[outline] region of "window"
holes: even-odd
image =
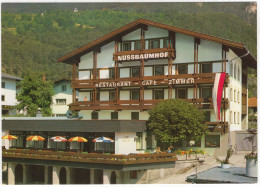
[[[134,120],[139,120],[139,112],[131,112],[131,119]]]
[[[117,120],[118,118],[118,112],[111,112],[111,119]]]
[[[131,70],[131,77],[139,77],[140,75],[140,68],[138,67],[132,67]]]
[[[238,65],[238,71],[237,78],[239,82],[240,80],[240,67]]]
[[[236,102],[236,96],[237,98],[236,91],[236,90],[234,90],[234,102]]]
[[[220,147],[220,135],[206,135],[205,138],[205,147]]]
[[[5,82],[2,82],[2,88],[5,88]]]
[[[237,122],[239,125],[240,121],[240,116],[238,111],[237,116]]]
[[[131,42],[123,42],[122,45],[122,51],[130,51],[131,49]]]
[[[164,99],[164,90],[162,89],[158,90],[154,90],[154,98],[155,100]]]
[[[131,100],[139,100],[140,98],[140,91],[138,90],[131,90]]]
[[[202,64],[200,65],[201,69],[201,73],[212,73],[212,63],[208,63],[206,64]]]
[[[167,38],[165,38],[164,41],[164,48],[168,48],[169,40],[170,42],[172,41]]]
[[[154,40],[150,40],[150,49],[153,49],[160,48],[160,39],[152,39]]]
[[[234,112],[234,124],[236,124],[236,112]]]
[[[233,63],[231,61],[230,68],[230,75],[233,76]]]
[[[130,179],[137,179],[137,170],[131,170],[130,173]]]
[[[187,99],[187,89],[185,88],[177,88],[177,95],[176,93],[177,97],[175,98],[182,99]]]
[[[62,92],[65,92],[66,90],[66,85],[62,85]]]
[[[205,111],[205,122],[210,122],[211,118],[210,120],[210,113],[211,115],[210,111]]]
[[[141,41],[136,41],[135,44],[135,50],[140,50],[141,48]]]
[[[206,88],[201,88],[201,97],[205,99],[213,97],[212,96],[212,88],[208,87]]]
[[[116,101],[116,91],[110,91],[109,94],[109,100],[112,101]]]
[[[136,132],[136,149],[138,150],[143,149],[142,133],[143,132]]]
[[[238,104],[240,101],[239,102],[240,97],[239,92],[238,90],[237,96],[237,100]]]
[[[154,69],[154,74],[155,76],[164,75],[164,66],[155,66]]]
[[[147,132],[146,135],[146,149],[151,149],[155,148],[153,144],[152,132],[151,134],[151,132]]]
[[[114,79],[115,77],[115,70],[116,69],[113,68],[109,69],[109,77],[110,79]]]
[[[230,90],[230,100],[233,101],[233,91],[231,87]]]
[[[5,95],[2,95],[2,101],[5,101]]]
[[[179,65],[177,66],[178,74],[188,74],[188,66],[186,65]]]
[[[236,64],[234,64],[234,79],[236,79]]]
[[[91,114],[92,120],[97,120],[98,118],[98,112],[92,112]]]
[[[56,104],[59,105],[66,105],[66,99],[56,99]]]

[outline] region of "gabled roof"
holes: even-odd
[[[194,37],[199,38],[218,43],[225,45],[229,47],[239,56],[241,56],[247,53],[247,50],[244,44],[225,39],[210,35],[205,34],[198,32],[193,31],[178,27],[168,25],[148,20],[144,19],[137,19],[137,20],[130,23],[124,26],[93,41],[69,53],[58,59],[58,62],[73,63],[75,63],[75,61],[79,61],[80,56],[81,56],[89,52],[99,48],[104,45],[121,37],[133,31],[138,29],[143,26],[151,26],[182,34],[187,35]],[[249,53],[248,55],[243,58],[243,60],[247,62],[249,67],[256,68],[257,66],[256,59]]]
[[[71,80],[64,78],[59,80],[58,80],[53,83],[55,84],[59,84],[61,82],[71,82]]]
[[[257,107],[257,98],[255,97],[251,97],[253,98],[248,98],[248,107]]]
[[[9,74],[5,73],[2,72],[1,74],[2,78],[13,79],[18,80],[19,81],[23,79]]]

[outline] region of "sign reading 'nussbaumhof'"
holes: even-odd
[[[156,53],[151,53],[141,54],[125,55],[121,55],[117,56],[117,60],[120,61],[125,61],[136,60],[151,59],[166,58],[168,57],[169,53],[167,52],[158,52]]]

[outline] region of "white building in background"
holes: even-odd
[[[16,109],[12,108],[19,103],[16,101],[17,89],[17,83],[23,79],[20,78],[9,74],[3,73],[1,75],[2,79],[1,86],[1,101],[2,111],[2,115],[15,115],[16,113]]]
[[[71,81],[66,79],[62,79],[60,80],[55,82],[54,85],[54,92],[55,92],[53,97],[52,112],[54,117],[62,117],[66,116],[67,112],[68,112],[69,108],[68,104],[72,103],[72,96]]]

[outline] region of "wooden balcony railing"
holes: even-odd
[[[14,158],[12,159],[19,158],[25,159],[42,160],[63,161],[89,163],[109,164],[120,165],[125,165],[138,164],[151,163],[172,162],[177,160],[177,156],[173,153],[143,154],[117,155],[114,154],[110,155],[91,153],[82,153],[64,152],[50,151],[28,150],[7,150],[3,149],[2,151],[2,155],[3,159],[6,158]]]
[[[73,110],[121,110],[125,109],[134,110],[147,110],[152,108],[152,106],[164,100],[141,100],[143,101],[135,100],[119,100],[117,101],[97,101],[94,103],[91,101],[78,101],[74,103],[69,104],[70,109]],[[199,108],[212,109],[213,105],[212,98],[205,99],[201,98],[197,99],[183,99],[186,101],[190,103],[196,104],[195,106]],[[223,107],[228,108],[229,106],[228,102],[229,103],[227,98],[223,99],[222,98],[222,103],[221,107]]]
[[[165,85],[174,84],[172,80],[181,79],[194,79],[194,83],[199,84],[203,84],[205,83],[210,84],[214,84],[215,77],[215,73],[202,73],[198,74],[190,74],[170,75],[151,76],[137,77],[132,77],[113,79],[99,79],[95,80],[91,79],[81,80],[77,79],[71,82],[71,88],[75,89],[86,88],[93,88],[97,87],[97,84],[102,83],[108,83],[106,84],[112,83],[116,83],[127,81],[131,82],[127,85],[130,87],[131,86],[145,86],[143,81],[156,81],[156,85]],[[227,74],[225,81],[226,84],[230,83],[229,82],[228,76]],[[193,81],[188,82],[190,83],[185,83],[186,85],[188,84],[192,85]],[[118,87],[124,87],[124,85],[118,85],[120,86],[115,86]]]
[[[214,132],[219,132],[224,133],[228,132],[228,122],[205,122],[208,126],[209,131]]]

